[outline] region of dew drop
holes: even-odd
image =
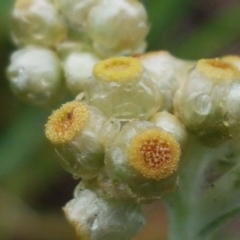
[[[212,106],[210,100],[211,100],[209,96],[205,94],[201,94],[199,95],[194,99],[195,107],[195,112],[201,115],[205,115],[209,114],[209,113],[211,110]]]

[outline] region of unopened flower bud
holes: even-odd
[[[125,203],[121,201],[111,200],[106,200],[99,198],[96,194],[86,189],[79,192],[77,196],[69,202],[68,202],[64,208],[64,211],[67,218],[74,226],[78,235],[81,239],[88,240],[115,240],[132,239],[145,223],[145,219],[142,212],[140,205],[137,204]]]
[[[112,126],[112,125],[103,115],[99,110],[94,107],[86,105],[77,101],[73,101],[65,104],[59,109],[53,112],[49,118],[45,129],[46,136],[50,142],[56,146],[57,153],[60,155],[60,162],[65,169],[76,176],[88,179],[95,177],[100,169],[103,165],[104,151],[104,144],[106,140],[106,137]]]
[[[95,54],[92,52],[87,51],[83,50],[78,50],[80,51],[75,51],[68,55],[65,59],[63,65],[63,67],[66,79],[66,84],[68,89],[75,95],[79,94],[79,93],[84,91],[86,85],[89,80],[90,76],[92,75],[92,71],[95,64],[100,61],[99,57]]]
[[[85,91],[86,100],[89,104],[97,107],[108,117],[123,119],[129,119],[133,118],[146,119],[156,112],[162,105],[162,100],[161,95],[154,83],[152,82],[147,73],[137,58],[125,57],[119,57],[117,58],[111,58],[100,62],[96,64],[93,70],[93,74],[89,81]]]
[[[149,28],[147,21],[147,15],[145,10],[143,6],[139,1],[135,0],[99,0],[97,4],[91,9],[88,16],[86,29],[93,42],[95,48],[98,53],[103,56],[108,57],[115,55],[130,55],[137,52],[136,50],[143,52],[145,47],[144,40],[148,32]],[[142,50],[140,46],[144,48]]]
[[[20,99],[30,104],[37,106],[49,106],[54,104],[58,102],[62,96],[63,90],[63,76],[62,72],[61,63],[56,54],[50,50],[44,48],[36,47],[30,47],[23,49],[19,50],[14,53],[11,58],[11,62],[7,70],[7,75],[9,80],[10,86],[14,94]]]
[[[216,143],[222,139],[229,138],[228,130],[227,129],[223,122],[221,104],[220,104],[226,93],[228,86],[233,82],[240,79],[240,71],[233,65],[217,59],[204,59],[199,61],[194,69],[189,74],[186,79],[177,92],[175,96],[175,114],[191,132],[208,144],[214,144],[214,138]]]
[[[49,47],[52,47],[62,41],[66,38],[66,27],[59,15],[56,8],[50,1],[44,0],[17,0],[14,7],[12,14],[12,33],[13,39],[16,44],[21,46],[30,45],[37,45]]]

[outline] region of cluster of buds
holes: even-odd
[[[136,0],[56,0],[17,0],[12,11],[12,37],[15,44],[21,49],[13,54],[11,58],[11,63],[7,70],[7,74],[9,79],[11,89],[18,98],[26,102],[36,106],[50,107],[59,102],[67,89],[73,94],[76,95],[83,91],[84,86],[91,74],[93,66],[102,59],[112,56],[138,54],[144,52],[146,45],[145,38],[149,30],[146,11],[141,3]]]
[[[49,117],[45,131],[47,139],[54,145],[61,164],[66,170],[81,180],[75,191],[74,198],[64,208],[65,215],[75,227],[79,236],[85,240],[129,240],[139,231],[145,222],[141,207],[145,203],[161,198],[178,188],[178,172],[184,147],[187,143],[189,133],[199,139],[203,144],[213,146],[224,140],[233,138],[239,140],[240,118],[238,90],[240,90],[240,58],[231,56],[220,59],[206,59],[195,62],[181,60],[164,51],[145,53],[145,38],[149,29],[145,10],[142,4],[136,0],[17,0],[12,13],[12,32],[13,40],[20,49],[12,55],[10,65],[7,70],[10,85],[14,94],[21,99],[36,106],[51,106],[58,103],[67,89],[75,96],[74,100],[64,104]]]

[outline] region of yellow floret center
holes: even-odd
[[[87,107],[83,104],[79,102],[75,101],[71,102],[69,102],[65,104],[59,109],[53,112],[51,116],[50,116],[46,125],[46,128],[45,133],[47,138],[54,144],[61,144],[66,143],[72,140],[75,136],[81,132],[85,125],[88,119],[89,115],[89,113]]]
[[[96,78],[101,81],[112,82],[118,82],[120,83],[132,81],[139,80],[142,74],[143,68],[139,59],[130,57],[115,57],[117,58],[112,58],[105,60],[102,61],[96,64],[93,70],[93,73]]]
[[[132,166],[146,178],[158,180],[166,178],[173,174],[177,170],[181,152],[179,144],[172,135],[166,132],[154,129],[150,129],[152,130],[147,130],[137,135],[132,141],[130,145],[129,154],[130,165]]]
[[[224,61],[217,59],[203,59],[198,61],[197,66],[198,71],[202,73],[204,75],[212,79],[221,80],[231,80],[235,78],[239,78],[240,76],[240,71],[233,65]]]

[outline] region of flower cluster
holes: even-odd
[[[195,62],[178,59],[164,51],[144,53],[145,47],[145,38],[149,29],[145,10],[142,4],[136,0],[17,0],[12,13],[12,32],[13,40],[20,49],[13,54],[7,72],[10,85],[14,94],[21,99],[36,106],[51,106],[59,102],[66,88],[75,95],[75,99],[64,104],[52,113],[45,126],[46,137],[54,145],[61,164],[66,170],[82,180],[75,190],[74,198],[64,208],[65,215],[75,227],[78,234],[83,240],[129,240],[140,230],[145,221],[141,208],[142,204],[161,198],[178,187],[179,169],[189,133],[195,137],[205,145],[215,146],[227,139],[240,139],[240,117],[238,92],[240,91],[240,61],[238,57],[228,56],[221,59],[203,59]]]
[[[80,184],[76,191],[75,199],[68,203],[64,209],[67,217],[75,226],[80,236],[88,235],[88,239],[101,239],[102,234],[107,236],[103,239],[111,239],[119,230],[109,229],[112,221],[128,228],[120,239],[132,239],[128,232],[135,233],[142,225],[143,221],[138,219],[144,218],[139,210],[142,203],[148,202],[160,198],[166,193],[173,190],[177,187],[177,174],[182,148],[187,140],[187,134],[185,128],[173,114],[163,111],[163,97],[157,85],[152,81],[150,76],[138,58],[128,57],[115,57],[101,61],[94,66],[92,75],[85,86],[83,98],[78,97],[74,100],[64,104],[50,116],[46,125],[46,135],[50,142],[55,145],[61,165],[73,175],[82,179]],[[85,214],[83,208],[91,208],[89,201],[98,206],[99,200],[111,208],[115,205],[117,209],[130,209],[124,212],[126,227],[122,221],[122,217],[113,213],[108,213],[108,208],[102,213],[103,209],[97,210],[94,218],[90,212]],[[111,217],[107,218],[108,225],[103,228],[94,221],[98,222],[98,214],[108,214],[116,216],[115,221]],[[132,223],[128,224],[128,213]],[[95,236],[95,228],[99,234]],[[91,195],[94,200],[88,200]],[[83,213],[85,219],[80,219]],[[130,206],[140,206],[134,208]]]

